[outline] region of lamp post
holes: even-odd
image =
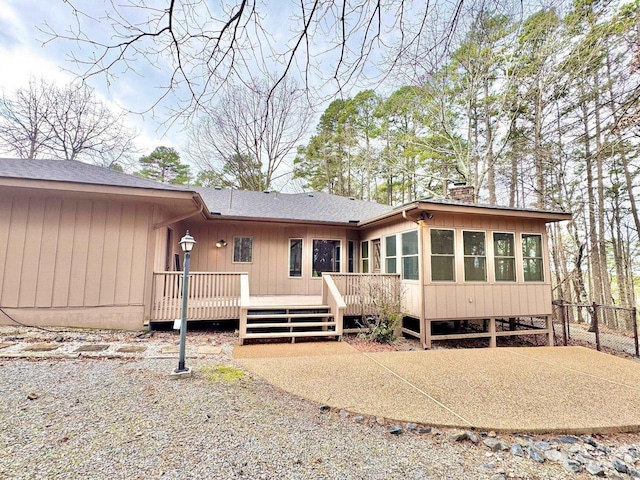
[[[190,368],[185,368],[185,349],[187,322],[188,281],[189,277],[190,254],[196,242],[194,238],[190,235],[188,229],[186,233],[179,242],[184,253],[183,289],[182,294],[182,310],[180,327],[179,366],[172,372],[176,375],[190,373]]]

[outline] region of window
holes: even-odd
[[[289,256],[289,277],[302,277],[302,261],[303,243],[303,239],[290,239]]]
[[[515,263],[515,252],[514,235],[511,233],[501,233],[493,232],[495,280],[498,282],[516,282]]]
[[[401,238],[402,242],[402,278],[408,280],[419,280],[419,271],[418,264],[419,266],[418,249],[418,231],[410,231],[402,234]]]
[[[348,273],[354,273],[355,271],[355,242],[349,239],[348,244]]]
[[[361,272],[364,273],[369,273],[369,242],[364,240],[361,244],[361,255],[362,267]]]
[[[313,240],[313,260],[312,277],[320,277],[323,272],[340,272],[340,240]]]
[[[464,270],[465,277],[465,281],[471,281],[484,282],[487,280],[486,269],[485,237],[485,232],[463,231]]]
[[[252,263],[252,247],[253,237],[234,237],[234,243],[233,262],[238,263]]]
[[[522,234],[523,269],[525,282],[534,281],[544,281],[543,268],[542,245],[542,236],[539,234]]]
[[[397,273],[397,252],[396,235],[385,237],[385,273]]]
[[[455,232],[452,230],[430,229],[431,253],[431,281],[455,281]]]

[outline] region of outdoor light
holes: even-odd
[[[217,248],[221,248],[227,246],[227,242],[223,239],[221,239],[215,244]]]
[[[179,242],[184,253],[185,251],[184,262],[182,298],[182,310],[180,326],[180,335],[179,358],[178,368],[174,370],[172,374],[178,376],[183,375],[187,375],[191,373],[191,368],[185,368],[185,345],[186,341],[187,315],[188,287],[190,259],[190,254],[196,242],[194,238],[190,235],[188,229],[186,233]]]
[[[183,251],[183,252],[188,253],[187,254],[191,252],[196,242],[194,238],[190,235],[188,229],[186,233],[179,242]]]

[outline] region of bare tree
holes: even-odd
[[[309,123],[311,113],[304,98],[305,92],[293,81],[285,79],[271,92],[269,80],[256,81],[249,87],[228,84],[225,88],[218,103],[209,116],[203,117],[189,132],[189,156],[202,170],[213,172],[223,185],[252,190],[263,190],[272,188],[274,181],[289,173],[292,168],[281,168],[286,158],[295,148],[305,134]]]
[[[4,96],[0,99],[0,151],[15,154],[22,158],[31,159],[51,154],[51,147],[53,133],[47,120],[52,108],[51,101],[52,95],[51,86],[42,80],[31,78],[28,85],[17,89],[12,98]]]
[[[169,96],[182,102],[176,114],[190,115],[210,104],[224,84],[244,82],[251,86],[256,76],[278,71],[270,87],[271,92],[289,76],[300,79],[307,88],[316,87],[331,96],[362,79],[363,74],[384,78],[398,59],[414,48],[423,51],[425,30],[434,22],[441,26],[435,38],[429,40],[429,49],[447,50],[453,32],[468,8],[482,9],[484,5],[509,4],[507,0],[458,0],[415,2],[404,0],[370,1],[348,0],[315,0],[267,2],[240,0],[213,2],[209,0],[167,0],[150,3],[131,0],[104,2],[101,12],[80,9],[75,0],[66,0],[65,4],[72,9],[74,20],[64,31],[46,23],[41,29],[51,40],[67,40],[72,48],[70,55],[83,78],[105,74],[108,84],[124,74],[144,75],[148,67],[161,77],[161,91],[154,106]],[[108,35],[102,35],[103,25],[111,27]]]
[[[68,160],[86,160],[106,166],[120,165],[135,153],[134,145],[135,133],[126,127],[124,112],[115,113],[95,96],[92,90],[85,85],[76,85],[70,84],[62,87],[39,80],[32,79],[27,87],[19,87],[11,97],[3,96],[0,100],[0,139],[3,143],[0,148],[7,153],[30,159],[49,157],[56,157]]]

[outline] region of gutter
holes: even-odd
[[[164,221],[153,225],[153,229],[155,230],[171,224],[180,221],[198,214],[202,212],[204,208],[204,205],[201,201],[199,207],[196,209]]]

